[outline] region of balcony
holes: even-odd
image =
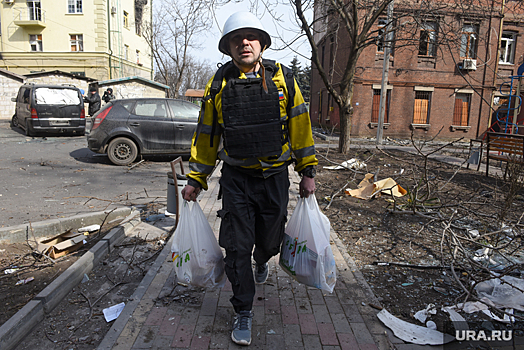
[[[37,27],[44,28],[46,27],[45,20],[45,11],[40,8],[34,7],[29,7],[27,8],[20,8],[16,9],[19,13],[14,12],[14,23],[19,26],[32,27]]]

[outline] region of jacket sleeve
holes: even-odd
[[[211,173],[216,165],[217,155],[221,134],[221,128],[217,120],[213,140],[213,144],[211,147],[211,138],[213,119],[213,113],[215,106],[215,102],[219,97],[205,99],[210,95],[211,85],[213,78],[207,84],[205,89],[204,98],[201,109],[197,129],[192,138],[191,155],[189,162],[189,167],[191,171],[187,177],[198,182],[203,189],[208,190],[207,182],[207,178]]]
[[[294,79],[295,94],[292,106],[289,117],[288,125],[289,129],[289,136],[293,153],[297,161],[295,168],[295,171],[300,172],[308,166],[316,166],[318,162],[316,155],[309,113],[303,97],[298,85]]]

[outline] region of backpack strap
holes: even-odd
[[[220,90],[222,86],[222,82],[225,75],[226,70],[230,67],[231,61],[220,66],[217,71],[213,78],[210,89],[210,93],[202,98],[202,104],[201,113],[197,127],[195,140],[192,146],[195,146],[202,128],[205,112],[205,105],[208,100],[213,99],[213,101]],[[217,108],[213,108],[213,117],[212,128],[210,138],[210,147],[213,147],[213,142],[214,136],[216,129],[216,125],[218,121],[218,113],[216,109]]]

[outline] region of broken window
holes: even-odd
[[[36,34],[38,35],[29,35],[30,37],[29,39],[30,43],[31,51],[35,52],[39,51],[43,51],[42,36],[41,34]]]
[[[476,59],[477,48],[478,32],[478,25],[474,24],[464,24],[462,30],[460,52],[460,58],[467,58]]]
[[[426,22],[421,24],[419,44],[419,56],[429,56],[434,57],[436,54],[437,29],[437,23],[433,22]]]
[[[74,35],[70,35],[70,43],[71,51],[75,52],[80,51],[84,51],[83,46],[83,35],[81,34],[72,34]]]
[[[499,63],[506,64],[514,64],[515,49],[515,45],[516,33],[512,32],[504,31],[501,38]]]

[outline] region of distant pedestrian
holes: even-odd
[[[115,95],[114,97],[112,88],[108,88],[104,93],[102,99],[105,103],[107,103],[111,100],[115,99]]]
[[[89,92],[87,96],[84,96],[84,102],[86,102],[89,104],[88,108],[88,112],[89,116],[93,116],[101,107],[101,99],[97,91],[97,88],[93,86],[89,87]]]

